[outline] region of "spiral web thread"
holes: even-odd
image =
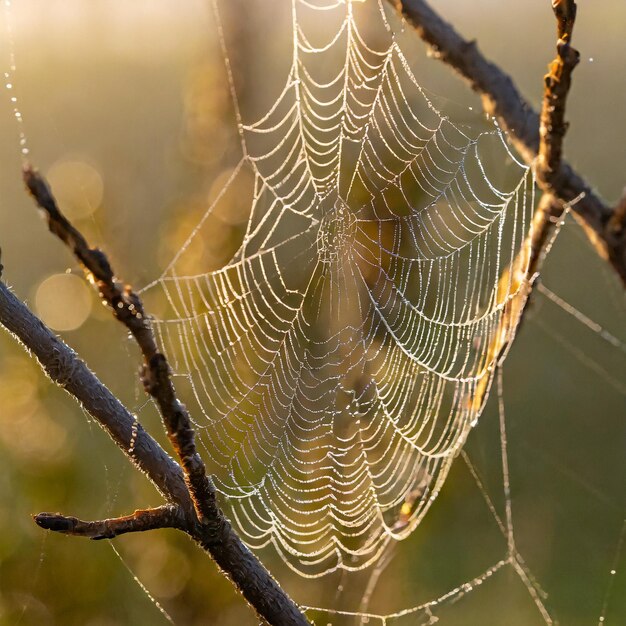
[[[272,544],[290,566],[304,576],[317,576],[337,569],[358,570],[376,561],[389,542],[408,537],[428,511],[483,407],[499,359],[513,337],[528,284],[526,273],[529,228],[534,204],[533,171],[514,159],[498,127],[473,135],[440,113],[417,82],[380,1],[292,0],[293,58],[284,88],[264,116],[251,123],[242,119],[226,54],[244,155],[224,188],[161,277],[147,288],[167,297],[169,311],[154,324],[176,374],[188,380],[198,406],[196,426],[218,490],[224,494],[232,521],[251,548]],[[180,272],[186,254],[212,235],[205,225],[212,212],[225,209],[233,192],[247,199],[248,219],[240,248],[224,268],[207,273]]]

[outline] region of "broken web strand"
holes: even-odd
[[[4,83],[4,87],[9,99],[14,118],[17,125],[20,149],[20,154],[23,162],[26,163],[29,155],[29,149],[25,129],[23,116],[20,108],[16,83],[16,76],[17,70],[15,48],[13,4],[13,0],[1,0],[3,8],[4,28],[8,50],[8,66],[3,73]]]
[[[471,349],[471,332],[493,333],[504,307],[520,287],[510,278],[502,296],[491,292],[526,231],[533,204],[527,194],[533,188],[531,175],[510,192],[499,192],[487,176],[478,153],[478,139],[471,139],[435,110],[411,72],[395,39],[378,51],[364,43],[350,3],[291,3],[294,33],[293,67],[283,90],[268,113],[255,123],[244,125],[237,113],[244,155],[241,167],[251,169],[255,180],[250,219],[240,251],[222,271],[194,276],[180,275],[174,263],[154,285],[163,290],[176,317],[155,322],[163,342],[183,347],[171,360],[179,375],[187,376],[206,422],[197,428],[212,433],[206,453],[230,472],[217,477],[218,487],[232,502],[241,501],[233,516],[254,548],[270,543],[302,573],[315,576],[338,568],[361,569],[379,558],[386,537],[406,537],[425,514],[481,407],[461,408],[477,378],[490,375],[487,356]],[[369,426],[327,448],[329,410],[303,408],[318,388],[328,394],[351,394],[350,421],[357,424],[365,415]],[[375,202],[358,213],[336,200],[319,213],[320,204],[338,193],[345,147],[358,139],[361,146],[350,188],[357,183]],[[312,44],[295,6],[321,11],[346,10],[330,44]],[[352,305],[359,316],[334,336],[310,336],[311,321],[304,311],[307,296],[319,312],[327,305],[330,317]],[[347,32],[343,63],[334,79],[321,82],[312,78],[305,57],[320,56]],[[291,260],[298,262],[317,250],[318,257],[307,283],[293,288],[278,257],[295,240],[303,242]],[[337,355],[351,368],[366,366],[364,390],[346,389],[336,370]],[[399,530],[385,518],[394,507],[401,508],[409,490],[419,494],[406,526]],[[407,199],[411,194],[403,175],[431,199],[430,210],[418,216]],[[383,238],[383,228],[396,228],[396,243],[401,222],[414,252],[408,254]],[[426,312],[426,301],[411,303],[406,284],[420,279],[423,296],[436,295],[436,305]],[[386,191],[398,194],[410,211],[394,227]],[[288,215],[301,219],[302,229],[281,241],[277,233]],[[247,139],[277,135],[273,147],[250,152]],[[431,121],[426,124],[411,109],[406,89],[422,102]],[[235,367],[236,351],[243,355],[243,368],[259,379],[245,384]],[[466,170],[469,165],[491,196],[482,200]],[[266,477],[249,476],[259,452],[266,460]],[[455,233],[448,233],[440,211],[450,211]],[[489,234],[497,242],[498,254],[488,263]],[[514,162],[498,128],[491,134]],[[245,351],[253,345],[263,361],[260,367]],[[354,245],[353,226],[364,234],[360,249]],[[392,319],[388,293],[403,316]],[[468,271],[463,295],[453,286]],[[238,112],[229,61],[225,55],[234,104]],[[372,257],[372,249],[390,265],[382,268]],[[414,414],[406,424],[397,424],[403,411]],[[349,265],[341,267],[347,250],[355,250]],[[510,214],[512,224],[505,243],[505,216]],[[279,437],[274,432],[279,419],[287,419]],[[326,447],[328,463],[320,467],[318,459]],[[317,572],[302,572],[303,559]],[[466,268],[457,259],[467,248]],[[371,286],[364,270],[377,273]],[[216,357],[224,367],[214,374]],[[317,486],[330,475],[329,487]],[[327,109],[339,102],[333,117]],[[315,522],[313,507],[323,515]],[[384,32],[392,32],[384,18]],[[422,425],[420,411],[428,411]]]

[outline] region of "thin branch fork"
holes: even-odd
[[[540,118],[518,90],[510,76],[481,53],[475,41],[467,41],[448,23],[441,18],[424,0],[387,0],[405,19],[432,50],[435,56],[455,70],[481,96],[483,107],[487,115],[496,117],[509,134],[510,140],[528,164],[533,164],[540,151]],[[600,199],[583,179],[566,161],[561,160],[559,167],[547,172],[547,177],[538,176],[538,181],[543,190],[552,193],[564,204],[571,204],[573,215],[582,226],[595,249],[615,270],[626,288],[626,215],[617,216],[615,211]],[[570,0],[553,0],[552,5],[557,18],[559,37],[566,67],[560,81],[567,81],[568,64],[573,61],[573,52],[568,51],[575,17],[575,3]]]
[[[309,624],[298,608],[258,560],[241,541],[221,512],[207,524],[200,524],[195,516],[194,509],[181,468],[142,427],[114,395],[105,387],[76,354],[48,328],[0,280],[0,324],[34,356],[50,379],[69,393],[106,431],[131,462],[148,476],[165,498],[177,508],[174,515],[181,520],[181,529],[189,535],[208,553],[263,620],[273,625],[302,626]],[[42,526],[62,532],[89,537],[86,525],[93,524],[59,514],[42,515],[35,520]],[[147,530],[144,515],[141,520],[126,519],[125,533]],[[107,526],[107,520],[103,520],[90,527],[93,531]],[[123,526],[109,522],[109,529],[120,530]],[[162,519],[165,528],[170,524]]]
[[[111,309],[115,317],[129,330],[139,346],[144,358],[140,376],[146,392],[154,398],[162,417],[168,436],[183,469],[170,460],[169,465],[175,464],[177,478],[182,473],[185,486],[184,495],[179,499],[167,489],[163,490],[166,497],[183,506],[167,506],[138,511],[131,515],[113,519],[87,522],[59,514],[42,513],[35,517],[36,524],[51,530],[94,539],[111,538],[123,533],[173,527],[185,531],[212,556],[214,560],[235,585],[261,618],[274,625],[304,625],[309,623],[300,610],[236,534],[217,503],[215,488],[195,445],[195,435],[187,409],[177,398],[166,357],[158,351],[157,343],[140,298],[129,285],[123,286],[116,278],[106,255],[100,250],[89,246],[85,238],[62,214],[46,181],[36,170],[27,165],[23,173],[26,186],[35,201],[46,217],[50,231],[67,245],[81,264],[88,278],[98,289],[100,296]],[[0,320],[29,347],[32,341],[27,328],[25,333],[18,333],[2,317],[2,289],[8,291],[0,282]],[[160,486],[161,480],[157,469],[151,468],[151,478]],[[131,458],[136,454],[134,442],[124,449]],[[140,428],[135,422],[133,429]]]

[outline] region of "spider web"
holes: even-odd
[[[443,241],[451,240],[451,256],[459,252],[463,245],[472,245],[481,228],[477,228],[473,235],[465,233],[466,244],[463,244],[454,229],[457,223],[454,216],[461,208],[463,202],[478,207],[482,213],[495,192],[490,188],[499,189],[503,200],[501,205],[496,202],[496,212],[513,212],[516,218],[503,221],[497,241],[486,244],[486,250],[477,255],[477,262],[499,263],[500,279],[495,281],[496,272],[488,274],[489,280],[471,273],[473,268],[462,266],[463,271],[455,283],[452,281],[448,292],[439,286],[430,293],[425,303],[418,300],[421,282],[413,282],[409,276],[402,287],[404,301],[388,306],[403,311],[407,302],[424,311],[432,311],[432,301],[438,302],[447,299],[448,303],[441,306],[452,306],[454,299],[450,300],[457,289],[466,289],[467,293],[472,293],[468,285],[470,280],[480,283],[484,280],[488,281],[482,286],[475,284],[473,289],[481,289],[481,305],[477,305],[475,317],[479,315],[493,315],[500,306],[499,318],[494,322],[494,330],[483,336],[477,333],[477,345],[473,346],[476,351],[482,350],[485,366],[475,370],[477,373],[474,386],[466,393],[468,398],[473,403],[472,413],[476,418],[482,409],[495,365],[501,363],[500,354],[510,341],[517,323],[518,311],[525,298],[525,269],[526,242],[521,237],[513,238],[513,228],[519,228],[523,233],[529,217],[526,214],[525,221],[515,212],[521,210],[516,206],[521,201],[512,196],[519,185],[521,190],[521,179],[525,176],[533,176],[517,163],[513,161],[510,174],[503,184],[499,171],[502,170],[502,162],[493,167],[490,162],[512,159],[497,128],[487,133],[473,133],[459,124],[452,125],[445,116],[437,111],[420,88],[403,54],[400,40],[393,34],[398,25],[392,21],[393,27],[388,24],[382,8],[368,2],[368,14],[364,6],[356,4],[351,8],[338,2],[323,13],[318,6],[320,17],[335,13],[335,34],[345,27],[343,21],[348,20],[348,28],[354,28],[360,35],[362,31],[367,34],[359,37],[363,46],[369,47],[371,54],[378,53],[386,65],[398,65],[393,85],[382,83],[389,78],[380,75],[381,68],[372,62],[369,75],[371,87],[381,94],[378,103],[370,102],[370,108],[366,107],[366,122],[359,121],[360,126],[355,121],[351,137],[343,123],[355,112],[346,104],[358,88],[365,88],[365,79],[359,79],[355,70],[350,69],[351,77],[348,79],[347,98],[336,114],[339,122],[340,139],[329,128],[328,134],[335,138],[333,145],[341,161],[331,166],[330,162],[325,164],[326,170],[318,162],[314,184],[328,171],[335,170],[336,178],[322,183],[314,190],[319,204],[309,210],[315,217],[312,227],[315,232],[315,253],[319,256],[311,263],[328,266],[319,282],[326,281],[325,292],[314,304],[322,309],[321,299],[330,297],[343,284],[341,281],[343,271],[351,270],[353,262],[359,271],[354,270],[359,277],[362,273],[358,264],[358,259],[344,249],[349,248],[357,237],[368,237],[367,250],[379,255],[370,264],[385,273],[395,272],[384,280],[391,280],[395,286],[400,279],[397,277],[406,272],[407,275],[416,270],[391,265],[392,252],[398,258],[408,250],[424,264],[445,256],[444,252],[429,255],[415,245],[394,248],[393,242],[396,235],[401,238],[404,233],[425,228],[416,216],[421,213],[421,218],[428,217],[428,209],[442,219],[434,224],[428,221],[428,229],[430,232],[437,230],[437,238],[443,233]],[[388,514],[393,524],[386,519],[387,528],[382,531],[379,541],[379,555],[369,559],[372,565],[371,585],[369,584],[357,611],[341,610],[340,605],[351,606],[352,603],[338,602],[326,602],[327,608],[302,607],[307,611],[307,615],[324,625],[331,622],[338,626],[340,623],[380,623],[380,624],[396,624],[396,623],[434,623],[440,617],[448,617],[444,609],[462,599],[485,583],[503,577],[504,573],[512,568],[533,601],[543,622],[552,623],[552,619],[545,606],[545,595],[530,573],[516,547],[516,534],[513,531],[507,450],[507,435],[505,422],[501,378],[498,377],[499,384],[498,405],[499,405],[499,445],[502,459],[503,502],[498,502],[498,496],[490,495],[487,475],[481,468],[479,459],[475,459],[471,447],[464,447],[460,442],[457,456],[461,456],[461,462],[456,465],[466,468],[481,493],[492,520],[494,520],[503,540],[502,559],[499,554],[490,562],[491,556],[485,559],[485,563],[492,563],[486,569],[482,561],[472,560],[472,573],[468,574],[455,572],[456,580],[440,593],[432,593],[430,586],[422,595],[429,599],[425,601],[413,599],[414,606],[393,612],[383,613],[390,605],[377,606],[375,610],[369,611],[369,601],[377,579],[385,572],[397,538],[401,536],[397,531],[409,528],[408,524],[418,521],[409,516],[418,506],[424,506],[424,510],[429,506],[428,502],[422,505],[421,496],[428,497],[431,484],[419,485],[419,488],[406,494],[399,512],[381,509],[383,517]],[[185,286],[184,282],[174,288],[170,285],[170,289],[186,289],[183,297],[186,302],[190,302],[190,310],[194,313],[186,320],[173,310],[159,321],[163,337],[172,332],[180,333],[191,344],[178,349],[178,373],[184,380],[190,381],[199,401],[204,403],[205,414],[208,424],[200,424],[205,429],[205,442],[209,454],[216,440],[213,424],[216,416],[214,399],[211,405],[204,394],[196,389],[199,380],[224,382],[224,372],[233,380],[243,380],[249,388],[265,384],[261,376],[251,375],[245,364],[252,356],[237,352],[236,345],[226,353],[221,348],[205,353],[206,363],[192,359],[199,359],[202,352],[202,342],[209,342],[220,335],[222,344],[233,340],[227,324],[238,323],[233,312],[217,313],[220,307],[212,303],[210,308],[203,298],[200,304],[196,303],[202,297],[197,294],[194,301],[193,288]],[[190,265],[189,258],[193,257],[199,244],[201,248],[213,233],[207,228],[208,220],[215,211],[237,209],[230,192],[245,196],[245,186],[251,177],[254,182],[244,203],[249,215],[248,232],[256,200],[255,185],[273,195],[281,210],[291,205],[287,191],[291,183],[285,182],[285,190],[277,192],[278,184],[269,184],[262,177],[255,161],[264,161],[267,168],[273,163],[279,169],[278,156],[268,155],[274,145],[281,141],[278,125],[274,131],[274,139],[269,131],[265,139],[260,136],[267,129],[268,121],[256,124],[244,124],[239,116],[239,128],[242,138],[243,157],[227,186],[214,205],[207,213],[177,257],[153,287],[155,291],[164,295],[170,293],[163,287],[166,283],[175,283],[177,277],[190,279],[185,271]],[[300,116],[304,126],[307,126],[307,133],[311,137],[301,138],[301,143],[295,148],[300,151],[300,159],[295,159],[300,167],[300,161],[304,156],[311,158],[312,164],[314,152],[304,152],[304,143],[309,148],[316,148],[314,138],[323,137],[319,125],[321,120],[317,120],[310,109],[314,108],[310,103],[303,104],[304,111],[300,109],[289,118],[286,107],[294,103],[288,85],[274,102],[276,111],[285,113],[284,124],[293,119],[294,114]],[[534,321],[569,351],[570,355],[587,367],[590,372],[600,375],[607,383],[623,396],[626,391],[619,377],[619,368],[605,367],[596,362],[580,346],[569,342],[566,337],[544,325],[543,318]],[[606,344],[626,354],[624,342],[540,283],[535,292],[603,339]],[[393,94],[422,121],[434,120],[423,133],[430,138],[425,141],[428,144],[420,149],[425,154],[419,156],[417,148],[405,155],[394,141],[395,134],[412,137],[400,123],[400,114],[405,110],[398,106]],[[328,23],[325,21],[321,30],[315,30],[315,10],[309,4],[297,3],[293,8],[293,24],[299,33],[293,38],[295,43],[314,48],[320,46],[320,34],[328,36]],[[332,565],[332,557],[323,564],[327,572],[334,569],[360,569],[368,564],[353,548],[363,544],[357,543],[368,535],[358,535],[353,544],[343,527],[333,526],[333,532],[343,534],[338,537],[339,547],[335,547],[336,565]],[[612,560],[611,569],[604,572],[604,578],[609,580],[600,608],[599,624],[611,619],[610,608],[615,596],[618,596],[615,590],[618,584],[616,576],[626,535],[626,521],[622,525]],[[10,42],[9,64],[4,74],[6,92],[14,118],[17,122],[19,145],[23,154],[28,153],[26,138],[15,88],[15,59],[13,53],[13,40],[10,27],[7,39]],[[322,66],[341,67],[342,61],[345,69],[354,61],[343,45],[347,36],[340,34],[334,44],[335,52],[327,51],[329,60],[314,60],[313,55],[320,56],[320,51],[309,50],[309,57],[304,67],[313,68],[317,62]],[[251,270],[245,275],[251,286],[259,284],[258,291],[269,288],[264,283],[269,281],[270,287],[280,280],[279,274],[285,275],[290,269],[291,262],[271,268],[271,271],[262,275]],[[299,571],[305,571],[309,576],[322,571],[318,566],[319,563],[312,563],[310,550],[298,555],[281,550],[288,562]],[[327,344],[332,343],[328,337],[329,320],[331,320],[331,312],[326,317],[316,318],[300,341],[318,343],[320,334]],[[286,240],[282,231],[288,226],[296,232],[296,222],[287,222],[276,207],[274,216],[280,215],[276,238],[276,245],[257,245],[249,255],[249,258],[284,244]],[[378,362],[373,359],[363,368],[367,371],[364,377],[372,386],[380,386],[382,380],[388,390],[393,390],[395,373],[381,374],[382,369],[377,369],[375,376],[369,371]],[[229,500],[236,514],[241,501],[250,495],[255,485],[237,476],[236,488],[230,487],[230,492],[234,494]],[[386,327],[377,330],[371,335],[372,343],[382,353],[391,349],[388,347],[399,340],[395,336],[389,336]],[[336,187],[341,203],[333,205],[333,209],[338,209],[338,214],[332,217],[331,228],[322,229],[323,219],[329,213],[327,195]],[[344,390],[344,378],[340,378],[343,372],[353,365],[352,361],[342,361],[336,366],[336,386],[328,393],[337,395]],[[361,167],[359,175],[367,178],[357,183],[360,187],[360,193],[346,198],[345,187],[339,187],[339,178],[350,180],[349,192],[357,175],[356,166]],[[216,462],[212,456],[212,471],[222,477],[221,490],[233,476],[227,463]],[[158,601],[151,595],[146,586],[134,575],[124,559],[116,550],[114,550],[142,590],[167,619],[171,620]],[[454,176],[460,176],[459,171],[473,184],[471,192],[453,187],[452,167],[460,165]],[[301,293],[304,300],[307,296],[310,276],[290,275],[296,284],[295,290]],[[253,546],[269,541],[280,546],[282,539],[266,532],[260,541],[261,532],[247,540]],[[454,153],[447,139],[457,136],[455,130],[461,137],[458,146],[457,162],[438,146],[447,146]],[[216,320],[211,327],[202,327],[200,319],[195,322],[200,325],[200,330],[184,330],[182,327],[193,323],[191,319],[195,315],[205,320]],[[328,409],[322,402],[306,415],[300,405],[299,421],[311,419],[312,412],[325,414]],[[424,406],[420,410],[422,413],[412,419],[435,420],[439,418],[431,414],[432,407]],[[312,504],[306,518],[299,508],[297,513],[291,513],[293,520],[303,519],[307,521],[316,514]],[[231,363],[221,369],[217,365],[225,353],[228,360],[238,353],[239,361],[236,361],[236,366]],[[435,174],[439,184],[430,188],[430,200],[427,191],[423,191],[428,179],[425,176]],[[230,288],[214,287],[214,289],[221,289],[219,297],[221,307],[228,308],[228,301],[223,306],[220,300],[231,298]],[[444,322],[440,326],[454,326],[455,316],[440,318],[431,313],[430,318]],[[372,411],[370,419],[380,420],[384,432],[388,425],[385,422],[387,415]],[[361,230],[364,224],[380,226],[382,234],[372,238],[371,230]],[[246,258],[242,248],[225,268],[232,267]],[[34,588],[44,558],[43,546],[31,588]],[[258,505],[269,507],[265,517],[274,515],[273,504],[259,498]],[[234,408],[238,398],[231,389],[236,384],[231,382],[221,385],[230,392]],[[293,258],[300,260],[312,251],[296,248]],[[350,310],[350,297],[353,302],[361,302],[354,299],[352,292],[346,291],[344,309]],[[221,272],[214,272],[205,276],[194,276],[195,279],[214,280]],[[425,333],[435,332],[425,326],[418,331],[422,333],[415,341],[423,341]],[[528,192],[529,197],[523,211],[532,210],[532,188]],[[375,293],[371,287],[376,281],[369,279],[366,271],[363,284]],[[219,418],[228,420],[236,411],[227,410],[218,415]],[[340,445],[339,440],[330,438],[329,450],[336,450]],[[463,603],[461,623],[467,623],[467,614],[464,612],[469,600]],[[406,159],[406,170],[395,160],[400,154]],[[485,432],[485,426],[488,426],[489,412],[485,416],[479,435]],[[349,348],[354,333],[349,335],[343,346],[344,351]],[[357,495],[365,488],[363,485],[355,485],[352,493]],[[172,336],[170,347],[173,351],[180,339]],[[296,79],[293,73],[293,64],[287,81],[301,80],[298,76]],[[319,502],[324,502],[324,493],[312,494]],[[375,318],[377,308],[367,309],[367,314]],[[332,361],[333,356],[324,352],[320,358]],[[402,376],[415,376],[416,382],[420,382],[419,376],[410,371]],[[508,606],[511,617],[519,617],[512,606]],[[289,415],[282,421],[286,428],[293,416]],[[114,498],[117,498],[120,481],[113,488]],[[321,377],[325,370],[315,369],[315,377]],[[319,88],[329,97],[329,85]],[[273,480],[285,479],[285,474],[275,474]],[[257,211],[270,210],[259,202]],[[359,345],[366,335],[356,333]],[[439,156],[435,160],[427,153],[432,150]],[[460,375],[457,382],[459,387],[466,382]],[[309,445],[309,441],[304,436],[297,440]],[[271,301],[265,292],[261,297],[263,301]],[[333,344],[339,346],[339,338],[332,337]],[[413,329],[415,325],[410,319],[405,323]],[[296,446],[292,437],[286,439],[290,445]],[[5,2],[5,13],[10,9],[10,2]],[[386,45],[379,33],[383,33],[388,39]],[[378,174],[382,171],[387,180],[385,183]],[[112,516],[115,512],[110,502],[108,507]],[[380,532],[374,524],[369,532]],[[310,124],[304,119],[313,119],[318,124]],[[441,265],[434,265],[433,271],[436,274]],[[219,372],[208,379],[207,372]],[[339,294],[331,301],[339,304]],[[434,348],[426,342],[426,348],[429,352]],[[398,409],[398,414],[406,412],[406,407]],[[449,199],[455,188],[454,203]],[[384,313],[388,309],[381,305],[378,308]],[[523,544],[524,533],[520,533],[520,544]],[[399,326],[391,324],[397,335]],[[383,198],[374,203],[379,192]],[[408,130],[420,130],[417,124]],[[388,450],[394,450],[392,438]],[[26,605],[21,609],[21,617],[26,611]],[[335,411],[334,416],[342,417],[343,414]],[[293,147],[292,143],[286,143],[284,148]],[[472,320],[470,313],[463,321]],[[343,355],[340,347],[337,348],[337,354]],[[384,124],[396,125],[394,130]],[[336,486],[331,482],[327,491]],[[445,125],[448,131],[435,125]],[[291,448],[289,456],[297,454]],[[220,324],[226,324],[227,328],[222,330]],[[254,352],[251,343],[247,350]],[[354,551],[341,550],[346,546]],[[423,243],[423,236],[419,235],[418,240]],[[138,404],[137,411],[141,412],[142,406]],[[398,451],[400,455],[405,454],[404,449]],[[335,273],[327,272],[332,266]],[[348,493],[347,490],[336,492],[342,494]],[[250,297],[242,292],[238,296]],[[451,177],[447,178],[442,174],[443,171]],[[369,157],[367,168],[364,160]],[[317,33],[315,41],[311,33]],[[166,330],[169,324],[174,330]],[[403,545],[411,549],[413,544]],[[363,57],[370,58],[361,50]],[[264,145],[269,152],[263,153]],[[260,120],[263,116],[250,118]],[[221,444],[227,448],[231,443]],[[411,175],[404,176],[408,169]],[[348,226],[346,236],[344,224]],[[398,56],[388,59],[394,53]],[[360,135],[354,129],[360,128]],[[300,305],[306,311],[307,305]],[[12,20],[7,20],[9,28]],[[300,181],[300,176],[292,180]],[[244,342],[239,342],[239,350]],[[289,2],[283,2],[285,8]],[[398,231],[398,227],[407,229]],[[445,280],[451,280],[449,274]],[[394,475],[390,472],[390,481]],[[258,221],[263,216],[257,215]],[[297,361],[304,368],[304,363]],[[527,546],[523,547],[526,555]],[[307,43],[303,42],[308,35]],[[282,131],[287,129],[283,124]],[[371,439],[376,437],[375,431]],[[368,27],[368,24],[373,24],[373,27]],[[377,105],[380,110],[374,110]],[[396,106],[397,110],[390,112]],[[358,317],[361,320],[361,310]],[[617,377],[612,374],[617,371]],[[267,400],[267,394],[262,397]],[[508,243],[510,250],[505,247]],[[261,495],[267,496],[265,491]]]
[[[407,537],[425,517],[482,410],[497,364],[514,336],[527,288],[528,231],[534,204],[533,171],[516,160],[497,126],[476,134],[440,113],[417,81],[381,2],[292,0],[293,57],[282,90],[265,113],[250,122],[241,115],[229,59],[225,53],[243,154],[224,188],[160,278],[146,288],[166,296],[170,311],[153,322],[176,373],[188,380],[202,415],[196,424],[218,490],[225,495],[231,518],[251,548],[272,544],[289,565],[304,576],[316,576],[338,569],[359,570],[376,561],[390,542]],[[215,211],[228,210],[234,194],[246,198],[247,221],[241,245],[228,264],[213,272],[188,273],[186,259],[211,236],[206,219]]]

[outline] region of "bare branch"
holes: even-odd
[[[519,253],[499,279],[498,291],[504,294],[512,291],[515,295],[506,301],[499,324],[499,332],[495,334],[488,348],[489,360],[499,361],[508,349],[512,329],[518,329],[528,305],[530,294],[565,208],[563,201],[550,191],[545,191],[534,214],[532,225]],[[578,62],[578,53],[570,45],[576,14],[575,0],[554,0],[554,9],[558,27],[557,56],[550,66],[550,70],[545,79],[545,88],[541,115],[539,155],[537,162],[537,176],[547,189],[553,189],[561,170],[562,146],[567,127],[565,120],[565,106],[571,83],[571,75]],[[482,377],[474,391],[473,404],[477,410],[484,404],[491,381],[491,374]]]
[[[23,178],[28,190],[46,217],[50,231],[65,243],[82,265],[88,278],[97,288],[102,299],[111,309],[116,318],[124,324],[133,335],[147,360],[158,351],[156,343],[140,302],[128,286],[124,287],[117,281],[107,258],[102,251],[96,248],[90,248],[84,237],[62,214],[45,180],[29,165],[24,165]]]
[[[552,0],[552,4],[553,10],[557,19],[557,28],[558,38],[566,41],[570,41],[572,35],[577,13],[577,7],[575,1],[571,0]]]
[[[140,532],[163,528],[171,528],[184,529],[184,518],[181,514],[180,508],[172,505],[166,505],[156,508],[144,510],[136,510],[132,515],[96,521],[83,521],[73,517],[65,516],[59,513],[39,513],[32,518],[41,528],[65,534],[83,537],[95,540],[110,539],[125,533]]]
[[[531,277],[537,275],[557,224],[561,218],[566,205],[559,196],[561,185],[560,177],[563,173],[563,141],[568,129],[568,124],[565,120],[566,104],[572,81],[572,74],[579,62],[580,55],[571,45],[576,18],[577,8],[575,0],[551,0],[557,23],[557,55],[549,67],[549,71],[544,80],[544,93],[540,118],[539,139],[540,137],[536,169],[539,183],[544,190],[544,194],[535,214],[530,237],[531,251],[528,272]],[[585,200],[582,195],[577,201]]]
[[[137,467],[148,476],[165,498],[180,505],[186,512],[194,509],[186,487],[181,469],[121,403],[74,352],[48,328],[16,297],[4,283],[0,281],[0,322],[28,351],[34,355],[49,378],[73,396],[107,433],[116,444]]]
[[[388,0],[415,29],[418,34],[431,48],[436,56],[459,73],[482,98],[483,108],[488,115],[497,117],[502,127],[509,133],[511,141],[527,163],[533,163],[539,152],[539,116],[519,92],[511,78],[496,65],[485,58],[474,41],[465,40],[423,0]],[[597,252],[610,263],[626,287],[626,230],[623,219],[617,230],[613,221],[614,211],[601,200],[567,162],[561,161],[559,169],[554,173],[551,185],[543,186],[544,190],[554,193],[563,203],[572,203],[572,210],[578,221],[583,223],[590,240]],[[558,14],[560,33],[567,34],[568,22],[573,23],[566,4],[560,0],[555,0],[553,5]],[[539,180],[540,184],[545,185],[545,181]]]
[[[169,366],[164,355],[157,352],[144,365],[142,371],[142,381],[146,390],[156,401],[165,424],[168,436],[182,465],[185,477],[198,519],[202,525],[219,514],[214,485],[207,475],[205,465],[195,447],[195,436],[188,413],[184,405],[177,399],[171,378]]]
[[[34,355],[48,376],[77,400],[82,406],[107,432],[118,446],[137,467],[146,473],[166,499],[178,505],[186,520],[185,531],[208,552],[259,615],[272,624],[289,626],[309,624],[305,617],[253,554],[245,547],[222,513],[209,524],[202,525],[197,521],[182,470],[87,367],[77,354],[49,330],[9,289],[4,283],[0,282],[0,323],[30,352]]]

